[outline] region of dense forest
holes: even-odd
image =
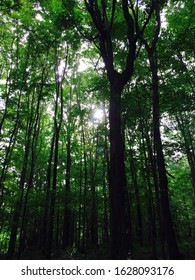
[[[0,182],[0,259],[195,259],[195,85],[193,80],[195,24],[193,0],[49,0],[1,0],[0,5]]]

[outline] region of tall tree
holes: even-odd
[[[160,19],[160,5],[159,3],[155,9],[156,21],[156,28],[152,43],[150,47],[148,40],[144,39],[143,40],[148,56],[151,71],[152,75],[152,81],[153,103],[153,128],[154,146],[154,150],[156,154],[156,160],[158,168],[159,181],[160,189],[160,199],[162,212],[163,216],[163,220],[166,238],[168,247],[169,257],[172,259],[179,259],[179,253],[176,240],[171,213],[169,201],[168,190],[168,182],[166,169],[162,143],[161,137],[160,126],[160,107],[159,92],[158,71],[158,67],[156,58],[155,54],[156,50],[156,45],[159,37],[161,20]]]
[[[110,225],[111,229],[111,257],[115,259],[119,258],[126,259],[128,251],[126,244],[128,244],[127,240],[125,220],[126,212],[126,176],[124,158],[124,152],[122,131],[121,122],[121,95],[124,87],[130,79],[133,73],[134,61],[136,57],[136,46],[138,38],[141,36],[150,18],[156,1],[151,1],[150,7],[146,21],[142,25],[141,30],[138,25],[139,14],[138,11],[138,2],[134,3],[132,1],[122,0],[120,3],[114,0],[109,5],[107,1],[89,1],[85,0],[85,4],[98,33],[93,39],[94,43],[98,42],[98,48],[105,64],[107,75],[110,85],[110,105],[109,114],[110,136],[110,192],[111,214],[111,221]],[[122,35],[126,38],[127,46],[125,66],[121,64],[122,72],[120,73],[115,66],[114,58],[115,48],[114,44],[113,31],[115,23],[116,10],[120,15],[121,21],[125,22],[124,28],[126,32]],[[137,5],[135,11],[133,4]]]

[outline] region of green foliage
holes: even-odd
[[[108,246],[110,235],[109,225],[110,213],[109,174],[110,163],[109,150],[109,102],[110,98],[109,83],[98,48],[97,31],[82,1],[63,1],[59,0],[39,1],[26,1],[1,1],[0,14],[0,34],[1,38],[0,57],[0,123],[0,254],[3,259],[8,250],[14,215],[17,209],[17,204],[21,197],[21,206],[18,225],[15,252],[18,251],[20,234],[26,233],[25,245],[21,258],[35,250],[35,255],[40,255],[43,231],[48,229],[43,228],[45,214],[48,227],[53,195],[55,196],[53,249],[67,258],[72,258],[71,248],[75,249],[74,258],[97,256],[101,258],[108,255]],[[192,1],[171,1],[169,6],[165,1],[161,1],[167,24],[161,31],[156,49],[155,57],[158,63],[161,133],[168,177],[170,202],[176,234],[182,251],[186,258],[194,258],[193,249],[188,256],[186,248],[194,247],[193,238],[195,233],[194,216],[194,191],[193,178],[195,120],[194,85],[193,80],[194,48],[193,44],[194,32],[194,23]],[[138,246],[138,205],[141,209],[143,233],[143,250],[137,253],[137,258],[149,257],[152,242],[149,209],[150,203],[155,218],[157,251],[160,258],[160,221],[158,215],[158,201],[155,186],[155,158],[153,131],[153,109],[150,66],[145,51],[142,45],[135,63],[133,77],[123,90],[121,102],[122,131],[124,143],[128,201],[131,213],[133,242]],[[117,1],[111,34],[114,65],[115,69],[120,72],[124,70],[127,51],[127,28],[120,1]],[[65,252],[61,252],[64,222],[67,217],[67,208],[70,216],[70,230],[73,240]],[[97,218],[97,233],[100,251],[96,252],[91,242],[91,219]],[[54,168],[54,158],[56,142],[52,151],[52,144],[58,132],[60,120],[62,120],[58,141],[56,189],[51,188],[55,179]],[[143,35],[151,44],[156,28],[155,17],[153,14]],[[144,6],[138,10],[139,14],[138,23],[141,26],[149,12],[151,1],[138,1]],[[95,122],[92,117],[95,109],[103,109],[103,118]],[[108,1],[106,9],[109,25],[111,19],[112,1]],[[78,70],[82,59],[88,64],[85,71]],[[63,80],[62,75],[64,65],[67,63]],[[133,9],[129,8],[130,15],[134,18]],[[101,1],[97,2],[102,13]],[[45,210],[48,205],[48,214]]]

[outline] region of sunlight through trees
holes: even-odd
[[[194,4],[192,0],[180,1],[145,0],[141,1],[120,0],[116,1],[65,0],[29,1],[0,1],[0,34],[1,38],[0,51],[0,259],[127,259],[130,254],[132,259],[195,259],[195,210],[195,106],[193,74],[194,62]]]

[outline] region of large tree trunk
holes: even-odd
[[[111,1],[112,8],[111,9],[111,22],[108,21],[109,16],[106,1],[95,1],[84,0],[85,4],[88,11],[98,32],[99,49],[104,62],[110,84],[110,109],[109,114],[110,136],[110,199],[111,203],[110,208],[111,217],[110,221],[111,247],[111,257],[114,259],[126,259],[127,257],[128,246],[126,245],[132,242],[127,243],[126,226],[130,227],[130,223],[125,221],[129,215],[127,206],[128,202],[126,186],[126,178],[124,160],[124,152],[123,137],[121,129],[121,94],[124,87],[132,76],[134,61],[136,57],[136,42],[143,32],[148,22],[153,11],[154,5],[150,8],[149,15],[146,21],[140,30],[138,27],[138,16],[133,8],[133,17],[129,9],[130,5],[128,0],[121,0],[123,16],[127,29],[126,37],[128,49],[125,58],[125,65],[122,65],[123,70],[121,74],[116,71],[114,65],[114,56],[112,36],[112,30],[117,2],[118,1]]]
[[[117,73],[116,74],[111,85],[110,98],[110,109],[109,113],[110,131],[110,189],[111,211],[111,219],[110,223],[111,237],[111,259],[127,259],[127,247],[125,219],[125,212],[126,178],[124,160],[123,140],[121,128],[121,93],[123,88]]]

